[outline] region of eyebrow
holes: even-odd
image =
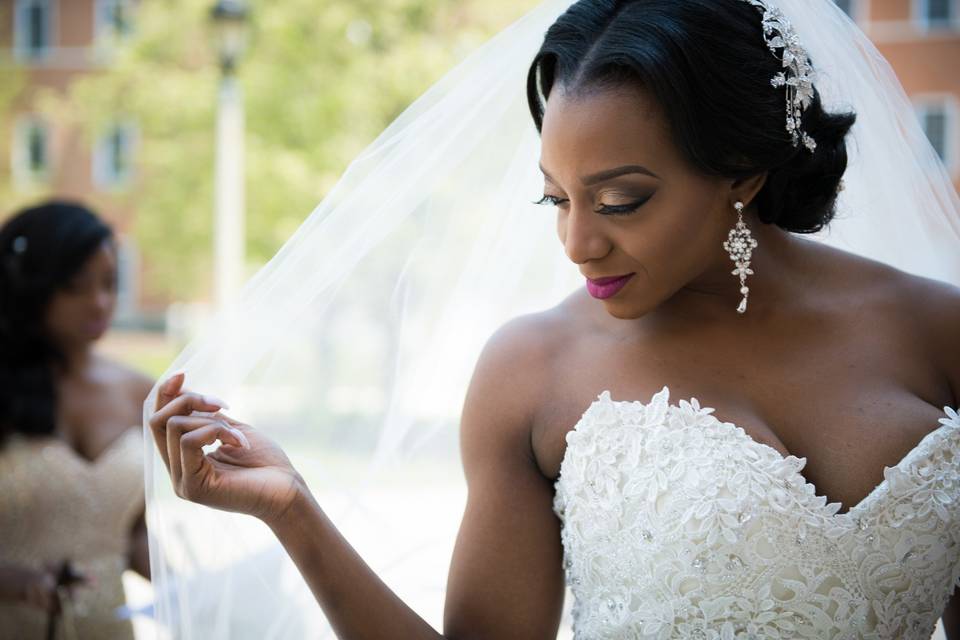
[[[592,186],[592,185],[625,175],[636,173],[647,175],[659,179],[657,175],[648,169],[640,165],[627,165],[603,171],[587,176],[581,178],[581,182],[586,186]],[[548,179],[555,183],[556,182],[540,164],[540,169]]]

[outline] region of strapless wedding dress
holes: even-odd
[[[667,386],[646,402],[612,400],[609,391],[603,391],[566,437],[567,447],[555,487],[554,510],[561,519],[566,579],[575,599],[571,610],[575,639],[675,639],[929,639],[960,578],[960,417],[955,409],[944,407],[946,415],[895,467],[884,467],[882,482],[863,500],[842,515],[840,503],[828,503],[800,473],[807,459],[787,456],[751,438],[741,427],[717,419],[694,398],[671,405]]]

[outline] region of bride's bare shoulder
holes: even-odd
[[[960,287],[945,281],[909,273],[891,265],[838,250],[828,248],[834,260],[832,271],[837,290],[846,300],[846,307],[853,300],[861,311],[871,314],[877,321],[876,326],[888,326],[917,338],[938,369],[945,372],[950,382],[955,400],[960,400]],[[890,324],[879,322],[890,319]]]
[[[960,403],[960,287],[943,281],[903,273],[896,285],[903,306],[902,312],[907,321],[913,323],[913,329],[927,346],[930,356],[947,378],[952,391],[954,408]]]
[[[845,265],[851,277],[857,279],[863,287],[864,298],[884,301],[911,320],[927,324],[929,329],[951,327],[951,334],[957,334],[956,327],[960,326],[960,287],[945,281],[910,273],[888,264],[845,253]]]
[[[829,288],[842,293],[845,299],[863,300],[882,302],[909,312],[912,318],[923,318],[928,312],[956,310],[960,304],[960,288],[944,281],[907,272],[890,264],[813,241],[808,241],[808,245],[815,248],[813,258],[822,264],[821,282],[831,282],[834,286]]]
[[[586,322],[589,309],[576,291],[552,307],[516,316],[503,323],[488,338],[478,358],[471,385],[484,401],[495,403],[502,407],[513,407],[515,414],[532,415],[548,395],[552,370],[558,357],[580,323]]]

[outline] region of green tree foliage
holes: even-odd
[[[424,90],[473,49],[532,6],[535,1],[485,0],[288,0],[277,2],[263,0],[252,4],[250,45],[237,70],[245,95],[246,127],[247,248],[251,269],[268,260],[335,183],[352,158]],[[62,108],[81,121],[90,138],[107,123],[121,117],[136,121],[141,135],[137,155],[137,184],[127,195],[136,211],[135,233],[147,267],[145,287],[148,292],[181,299],[209,296],[211,277],[215,103],[219,74],[210,34],[210,0],[148,0],[140,3],[133,38],[117,50],[109,70],[75,82]]]

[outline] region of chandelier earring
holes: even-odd
[[[738,200],[734,205],[738,214],[738,220],[734,227],[729,231],[728,238],[723,244],[724,249],[728,252],[731,260],[736,264],[736,268],[731,273],[739,277],[740,283],[740,293],[744,296],[737,308],[737,312],[743,314],[746,310],[749,288],[746,284],[746,276],[755,273],[749,268],[753,249],[757,247],[757,242],[744,222],[742,213],[745,205]]]

